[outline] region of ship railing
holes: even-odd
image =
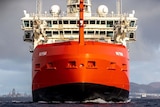
[[[124,43],[118,42],[117,42],[113,39],[110,37],[103,37],[105,38],[102,37],[100,38],[85,38],[85,41],[96,41],[106,43],[111,43],[118,44],[122,44]],[[69,38],[71,39],[67,38],[62,38],[64,39],[58,38],[51,38],[47,40],[49,41],[43,44],[57,43],[71,41],[79,41],[79,38]],[[136,41],[136,39],[134,38],[132,39],[130,39],[126,41],[126,43],[130,43]]]
[[[92,12],[91,17],[134,17],[134,15],[126,13],[122,14],[121,15],[112,13],[108,14],[101,15],[103,16],[96,14],[98,13],[93,13]],[[67,17],[67,15],[64,11],[62,14],[58,15],[56,15],[52,16],[51,14],[47,13],[42,14],[30,13],[29,14],[30,17],[46,17],[50,18],[53,17]],[[91,16],[87,16],[85,17],[89,17]],[[69,17],[69,16],[68,15],[68,17]]]
[[[63,42],[68,41],[79,41],[79,38],[69,38],[71,39],[67,38],[62,38],[64,39],[56,38],[52,38],[51,40],[51,37],[48,41],[47,43],[46,41],[46,44],[51,43]],[[111,37],[110,39],[108,38],[109,39],[105,38],[85,38],[85,41],[97,41],[108,42],[109,44],[109,40],[111,43]]]

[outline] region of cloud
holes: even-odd
[[[131,6],[131,8],[134,7],[135,5],[136,14],[136,15],[138,18],[138,22],[137,37],[137,41],[135,43],[131,44],[131,57],[137,60],[137,61],[143,60],[141,59],[148,61],[151,59],[156,59],[157,55],[157,51],[159,46],[160,35],[159,28],[160,23],[159,19],[160,15],[158,11],[160,11],[160,2],[157,0],[151,0],[153,1],[147,0],[144,3],[144,0],[138,1],[137,0],[133,1],[130,0],[125,4]],[[134,4],[134,6],[133,5],[129,5],[129,3],[132,4]],[[136,3],[137,3],[136,6],[135,3]],[[129,8],[128,6],[127,10]],[[143,7],[142,5],[143,3]]]
[[[12,1],[6,0],[2,1],[0,1],[0,47],[0,75],[0,82],[1,90],[0,94],[8,94],[14,87],[17,91],[22,92],[32,93],[31,92],[31,59],[32,59],[31,55],[28,50],[30,49],[28,47],[29,45],[23,42],[23,32],[20,27],[21,23],[20,19],[23,15],[23,11],[25,7],[28,8],[27,6],[28,4],[27,3],[28,1],[26,3],[27,5],[24,4],[25,2],[25,0],[16,1],[10,0]]]
[[[160,69],[159,65],[160,61],[158,60],[160,57],[160,53],[159,49],[160,43],[159,44],[160,36],[159,29],[160,21],[159,23],[160,14],[158,13],[160,10],[160,1],[156,0],[151,0],[153,1],[147,0],[144,3],[144,0],[140,0],[142,1],[138,1],[135,10],[136,8],[136,15],[138,18],[138,24],[137,37],[137,41],[134,43],[130,45],[130,74],[131,80],[132,82],[143,83],[149,83],[155,81],[160,81],[158,74],[159,76],[160,74]],[[131,3],[134,2],[133,0]],[[142,5],[143,3],[143,7]]]

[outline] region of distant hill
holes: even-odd
[[[131,82],[130,85],[130,92],[132,93],[136,92],[141,93],[160,93],[160,82],[153,82],[149,84],[139,84]]]
[[[160,82],[153,82],[148,85],[151,86],[154,88],[160,89]]]

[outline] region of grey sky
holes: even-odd
[[[23,16],[23,10],[27,10],[27,12],[35,12],[36,6],[36,0],[1,0],[0,3],[0,48],[1,49],[0,54],[0,94],[7,93],[14,88],[19,92],[24,92],[31,93],[31,64],[32,54],[29,53],[29,44],[23,42],[22,37],[23,39],[23,32],[20,28],[21,22],[20,20]],[[131,13],[132,9],[136,11],[136,16],[138,20],[137,41],[130,45],[130,80],[133,82],[142,83],[140,84],[156,81],[160,81],[160,65],[159,67],[160,59],[160,26],[159,28],[160,22],[160,0],[123,0],[123,11],[127,13]],[[92,9],[95,13],[98,5],[104,4],[108,6],[110,12],[115,10],[116,4],[116,0],[92,0]],[[59,4],[63,11],[65,11],[66,5],[65,7],[66,0],[43,0],[43,12],[48,11],[53,4]]]

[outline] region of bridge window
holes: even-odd
[[[47,26],[50,27],[52,27],[52,21],[45,21],[47,22]]]
[[[101,21],[97,20],[96,24],[100,24],[100,22]]]
[[[100,31],[100,35],[105,35],[105,31]]]
[[[130,33],[129,36],[129,38],[134,39],[134,33]]]
[[[95,31],[89,31],[86,33],[91,34],[92,34],[93,36],[94,32]]]
[[[50,31],[46,31],[46,35],[49,37],[53,36],[52,35],[52,32]]]
[[[73,34],[78,34],[80,32],[78,31],[73,31]]]
[[[63,24],[68,24],[68,22],[69,21],[65,20],[64,19]]]
[[[85,19],[84,24],[88,24],[88,20],[86,20]]]
[[[25,32],[24,39],[24,41],[32,41],[33,37],[32,39],[31,32]]]
[[[58,24],[57,21],[53,21],[53,24]]]
[[[58,31],[53,31],[53,35],[58,35]]]
[[[25,20],[24,23],[24,27],[33,27],[33,21],[32,20],[28,21],[30,20]]]
[[[90,24],[95,24],[95,20],[90,20]]]
[[[67,35],[70,35],[71,33],[71,31],[65,31],[63,32]]]
[[[59,20],[59,24],[62,24],[62,20]]]
[[[134,27],[135,25],[135,21],[131,21],[130,23],[130,27]]]
[[[107,31],[107,37],[113,37],[113,31]]]
[[[107,21],[107,27],[113,27],[113,21]]]
[[[76,21],[75,20],[71,20],[70,23],[71,24],[76,24]]]
[[[29,27],[30,23],[29,25],[29,21],[24,21],[24,25],[25,27]]]
[[[99,31],[96,31],[96,35],[99,35]]]
[[[101,21],[101,24],[104,25],[107,23],[105,21]]]
[[[63,35],[63,31],[60,31],[60,35]]]

